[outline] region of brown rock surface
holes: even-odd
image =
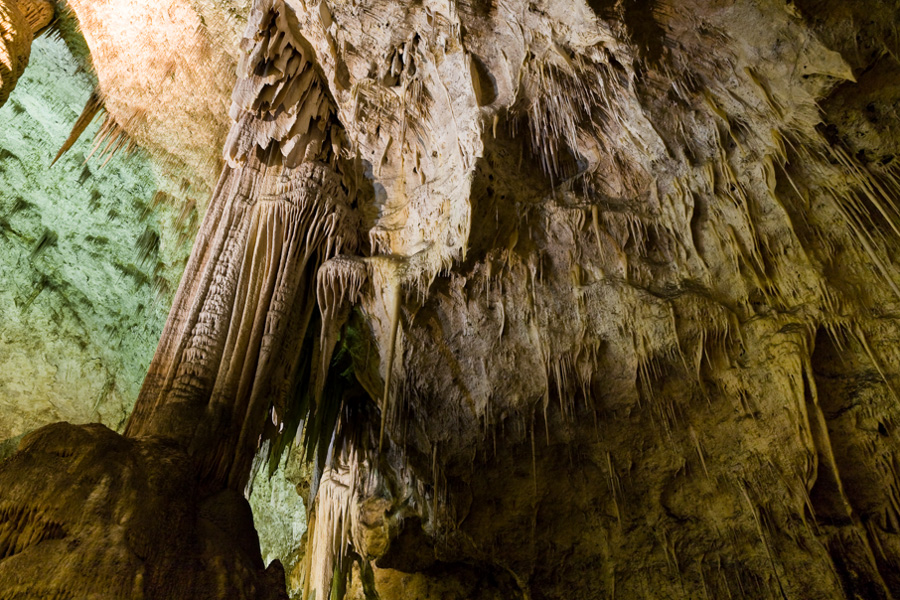
[[[20,9],[18,2],[11,0],[0,3],[0,106],[5,102],[28,63],[33,34],[24,15]]]
[[[4,0],[0,5],[0,107],[6,101],[28,63],[33,36],[49,25],[54,15],[53,4],[44,0]]]
[[[254,452],[280,449],[303,419],[307,453],[317,464],[303,579],[311,598],[346,591],[355,597],[690,598],[888,598],[900,596],[900,480],[898,463],[900,177],[897,3],[754,0],[424,2],[259,0],[249,14],[226,142],[216,105],[224,77],[181,97],[206,50],[186,51],[179,82],[146,115],[148,146],[187,134],[191,118],[208,124],[200,150],[172,144],[190,165],[217,139],[225,144],[226,165],[128,432],[166,436],[201,460],[204,484],[241,490]],[[145,22],[153,42],[116,41],[103,14],[143,14],[130,0],[107,0],[105,13],[94,3],[74,2],[114,116],[147,104],[146,82],[121,77],[141,53],[169,38],[157,15]],[[171,0],[181,37],[199,11]],[[355,256],[329,260],[339,251],[319,226],[326,221]],[[290,233],[297,223],[309,224],[310,238],[299,244]],[[318,365],[339,344],[326,382]],[[267,206],[295,204],[290,220]],[[212,64],[230,56],[211,42]]]
[[[283,597],[283,573],[278,562],[264,570],[249,508],[242,496],[229,492],[210,493],[196,484],[196,469],[189,457],[177,448],[155,440],[129,440],[101,425],[75,426],[59,422],[24,437],[16,455],[0,464],[0,596],[6,599],[141,598],[191,599],[202,598],[239,598],[273,600]]]

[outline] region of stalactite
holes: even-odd
[[[216,198],[209,214],[220,218],[207,244],[197,244],[189,269],[198,269],[194,280],[185,279],[128,430],[132,434],[153,432],[163,435],[197,435],[199,439],[191,442],[198,452],[211,452],[203,446],[213,443],[217,448],[207,458],[215,481],[226,477],[232,486],[242,486],[271,403],[278,419],[284,417],[299,341],[303,339],[313,305],[300,300],[312,292],[314,269],[326,256],[327,245],[334,251],[353,246],[341,224],[347,220],[346,197],[336,176],[324,165],[306,162],[291,175],[292,184],[285,184],[282,171],[277,186],[288,188],[274,194],[259,194],[252,208],[246,206],[248,190],[238,188],[222,199],[225,211],[216,206]],[[260,176],[256,175],[255,187],[264,185]],[[195,432],[183,430],[192,421]],[[210,230],[208,219],[200,236]]]
[[[854,594],[866,568],[876,589],[893,585],[897,523],[894,321],[897,281],[893,242],[900,237],[900,174],[894,157],[865,145],[882,103],[887,77],[867,84],[874,105],[841,121],[829,107],[841,93],[854,92],[850,62],[862,81],[884,57],[855,57],[826,48],[828,35],[802,11],[840,1],[776,3],[749,0],[677,2],[481,3],[311,2],[258,0],[251,13],[232,103],[223,172],[128,432],[174,437],[201,461],[207,485],[241,489],[254,451],[271,458],[284,450],[302,419],[305,457],[314,460],[305,586],[307,596],[340,596],[351,550],[372,561],[357,534],[366,501],[378,498],[398,520],[412,515],[423,534],[399,566],[419,572],[418,559],[433,550],[442,576],[464,563],[517,583],[523,596],[630,597],[832,597],[843,581]],[[102,154],[125,146],[144,116],[121,109],[103,125],[96,150]],[[377,435],[380,487],[364,490],[362,467]],[[814,358],[810,340],[820,331],[834,340],[836,357]],[[861,503],[853,469],[886,489]],[[352,336],[364,336],[372,356],[356,357]],[[32,248],[42,256],[58,240],[48,232]],[[90,103],[74,129],[85,127],[97,106]],[[818,493],[839,508],[825,516]],[[816,572],[797,567],[812,560],[825,565]]]
[[[81,136],[96,116],[103,108],[103,102],[98,91],[95,90],[88,99],[80,115],[76,121],[69,135],[54,158],[50,165],[52,167],[75,143]]]
[[[329,598],[334,584],[345,577],[347,570],[347,551],[352,541],[353,533],[357,528],[355,506],[358,476],[357,466],[359,461],[352,449],[323,474],[321,485],[310,518],[307,536],[309,540],[303,566],[303,598]]]
[[[322,316],[321,332],[319,346],[320,360],[314,380],[314,396],[316,403],[320,401],[328,370],[341,327],[346,322],[351,306],[356,303],[363,286],[367,279],[366,266],[362,260],[351,257],[339,256],[324,262],[317,272],[317,289],[316,294],[318,306]]]
[[[397,344],[403,291],[402,284],[408,265],[406,260],[390,256],[377,256],[367,260],[371,273],[371,277],[380,306],[380,310],[386,319],[384,324],[387,338],[386,357],[384,368],[384,386],[381,405],[381,426],[379,436],[379,448],[383,448],[385,431],[388,424],[396,421],[398,407],[396,391],[391,386],[394,374],[394,363],[397,352]]]
[[[287,8],[280,0],[257,1],[248,29],[249,46],[235,91],[232,112],[236,122],[226,146],[227,165],[213,197],[156,354],[126,431],[130,435],[153,434],[172,437],[191,448],[210,480],[239,490],[244,486],[269,413],[276,422],[285,418],[299,364],[312,358],[298,356],[314,309],[315,277],[320,265],[343,250],[355,250],[355,221],[347,194],[336,171],[332,146],[323,144],[333,126],[333,109],[311,64],[303,61],[302,43],[292,37],[285,21]],[[273,130],[271,114],[281,115]],[[273,73],[260,79],[257,72]]]

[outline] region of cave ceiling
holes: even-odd
[[[86,466],[77,484],[58,476],[46,485],[74,487],[69,502],[90,504],[92,481],[124,477],[130,486],[110,496],[111,514],[93,509],[91,527],[52,493],[21,508],[34,489],[19,483],[0,493],[0,583],[30,589],[26,574],[64,539],[81,540],[70,556],[108,566],[121,548],[124,575],[99,566],[96,579],[60,566],[51,581],[71,594],[85,593],[103,577],[141,578],[143,593],[162,593],[167,572],[193,593],[237,571],[233,597],[279,598],[282,578],[291,597],[420,598],[890,598],[900,596],[900,154],[900,4],[875,0],[425,0],[407,3],[384,0],[72,0],[56,4],[53,24],[28,25],[19,1],[0,0],[0,37],[5,45],[0,140],[0,442],[60,420],[109,426],[52,426],[26,436],[17,454],[0,466],[0,482],[52,467],[60,443],[79,447],[61,459]],[[138,533],[117,538],[115,520],[144,491],[131,477],[147,477],[149,508],[177,506],[197,543]],[[256,556],[240,492],[249,495],[266,563]],[[239,545],[217,554],[213,546],[232,534],[216,514],[233,514]],[[178,552],[197,556],[196,578],[176,564]],[[136,597],[119,581],[116,597]]]

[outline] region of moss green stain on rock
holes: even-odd
[[[308,495],[311,476],[308,465],[304,461],[302,448],[299,444],[284,454],[278,469],[270,477],[264,472],[259,473],[254,480],[248,499],[253,513],[254,526],[258,534],[263,561],[267,566],[276,559],[282,563],[287,577],[287,589],[290,597],[299,599],[301,595],[300,570],[305,544],[305,535],[307,530],[306,509],[301,493]]]
[[[0,359],[0,441],[56,419],[82,422],[99,420],[113,428],[121,427],[135,399],[160,334],[174,287],[182,269],[189,239],[176,240],[174,210],[157,201],[162,179],[144,154],[117,155],[101,168],[102,160],[88,158],[100,118],[57,164],[49,166],[93,89],[93,80],[63,41],[45,36],[35,41],[30,65],[9,101],[0,113]]]

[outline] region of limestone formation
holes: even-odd
[[[123,134],[150,152],[164,167],[188,180],[191,185],[213,188],[221,165],[221,149],[229,127],[228,102],[235,80],[235,47],[224,51],[222,43],[212,37],[210,25],[188,0],[167,0],[148,2],[141,0],[72,0],[66,4],[76,15],[91,52],[91,58],[108,118],[107,127],[117,140]]]
[[[39,33],[50,24],[54,17],[54,11],[53,4],[46,0],[15,0],[18,8],[24,19],[28,24],[33,36]]]
[[[292,448],[310,462],[307,541],[296,573],[304,598],[890,598],[900,596],[900,351],[900,167],[899,4],[874,0],[547,0],[525,1],[256,0],[242,15],[247,27],[238,50],[228,46],[233,2],[167,0],[165,11],[129,0],[71,1],[92,51],[107,112],[136,142],[177,157],[187,171],[209,169],[207,142],[221,140],[225,163],[126,434],[122,446],[171,448],[197,469],[190,483],[208,495],[237,493]],[[157,72],[126,78],[134,58],[173,41],[181,43],[165,93],[147,91]],[[226,78],[215,72],[203,88],[192,87],[193,73],[237,61],[228,135],[214,106]],[[146,15],[146,37],[111,34],[122,14]],[[29,478],[28,443],[0,474]],[[25,540],[23,519],[9,512],[0,524]],[[195,117],[206,123],[203,148],[192,145]],[[219,15],[208,28],[192,26],[201,15]],[[49,531],[47,522],[31,520],[30,531]],[[35,533],[32,553],[50,543]],[[112,575],[97,569],[98,589]],[[7,496],[19,507],[24,491]]]
[[[42,428],[23,439],[17,454],[0,466],[0,592],[4,598],[105,598],[109,599],[152,598],[182,599],[219,598],[278,600],[284,597],[283,571],[277,561],[265,569],[259,554],[259,544],[246,500],[235,492],[211,492],[197,486],[193,462],[178,448],[157,440],[128,440],[101,425],[77,426],[61,423]]]
[[[235,121],[224,152],[228,162],[212,199],[168,323],[126,432],[131,435],[159,435],[176,438],[194,449],[207,466],[211,480],[240,491],[248,481],[251,462],[269,420],[276,430],[266,436],[281,434],[302,365],[312,358],[302,350],[315,303],[316,275],[319,265],[343,250],[355,251],[357,235],[348,188],[337,173],[340,131],[334,121],[333,107],[310,60],[309,50],[290,34],[285,5],[277,1],[256,4],[250,22],[231,113]]]
[[[4,0],[0,5],[0,107],[5,103],[28,63],[33,36],[49,25],[53,17],[53,5],[44,0]]]

